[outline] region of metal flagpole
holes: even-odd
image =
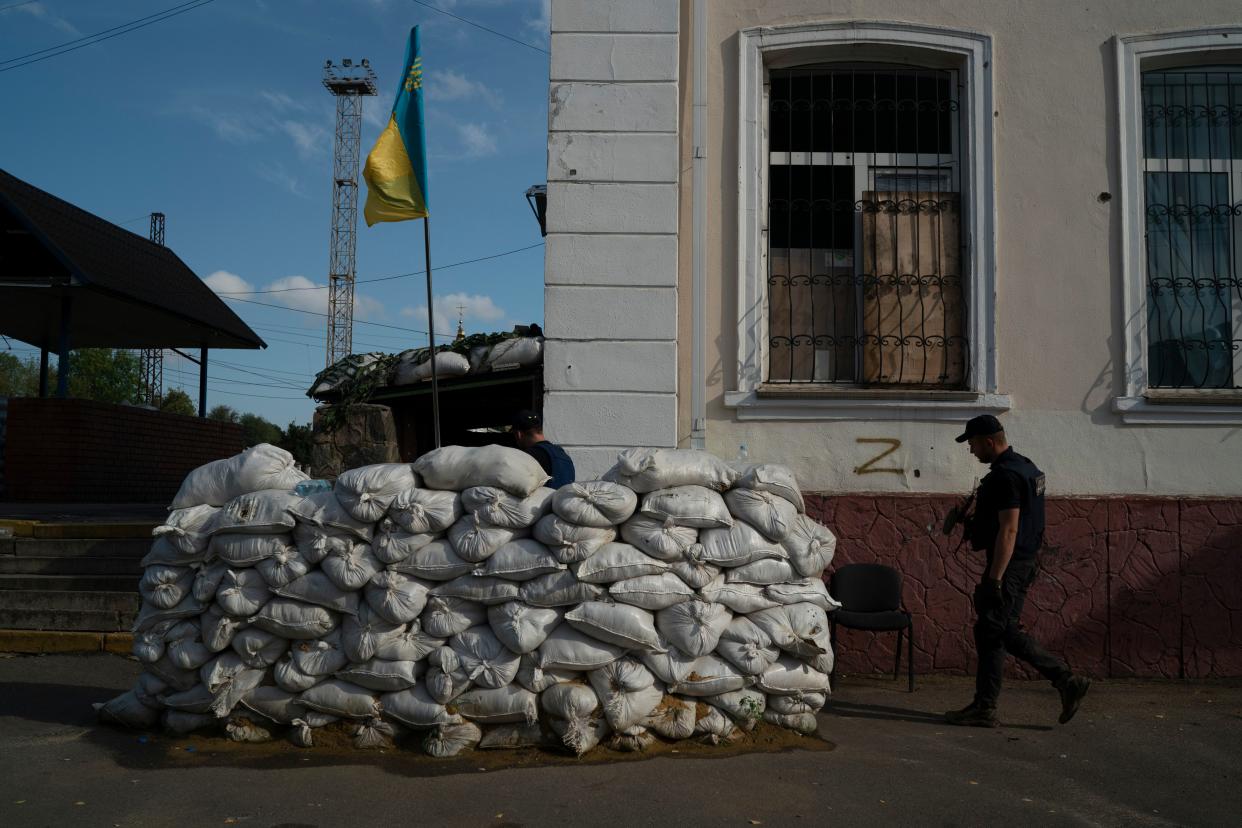
[[[430,242],[429,217],[424,216],[424,224],[426,277],[430,357],[431,362],[432,404],[435,447],[440,449],[441,443],[440,420],[438,398],[438,382],[434,336],[434,321],[432,275],[430,259]]]

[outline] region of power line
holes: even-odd
[[[20,56],[0,61],[0,73],[23,67],[87,47],[164,21],[214,2],[216,0],[190,0],[190,1],[126,23],[50,47],[42,49]]]
[[[273,304],[238,298],[231,296],[223,296],[230,301],[239,302],[321,317],[327,317],[326,313],[311,311]],[[423,330],[407,328],[383,323],[355,320],[355,324],[363,324],[425,335],[428,333]],[[437,334],[435,336],[445,339],[454,339],[454,334]]]
[[[550,55],[549,51],[540,47],[495,30],[476,22],[439,8],[421,0],[412,0],[410,1],[443,15],[450,17],[474,27],[533,50]]]
[[[522,252],[544,246],[543,242],[495,254],[443,265],[436,265],[437,272],[448,269],[498,258]],[[328,285],[247,291],[216,291],[219,296],[239,296],[269,294],[311,290],[328,290]],[[368,279],[356,279],[355,284],[382,282],[411,277],[425,274],[425,270]]]

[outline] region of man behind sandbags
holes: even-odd
[[[511,428],[517,446],[535,458],[551,479],[546,485],[551,488],[556,489],[575,481],[576,472],[573,461],[561,447],[547,440],[542,431],[542,421],[540,415],[530,410],[520,410],[514,417]]]

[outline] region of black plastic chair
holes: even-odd
[[[899,677],[903,638],[906,637],[909,691],[914,691],[913,656],[913,623],[911,614],[903,608],[901,575],[895,569],[879,564],[848,564],[836,570],[831,577],[830,592],[843,606],[831,614],[832,640],[836,642],[836,629],[838,625],[852,629],[876,632],[894,631],[898,633],[893,680]]]

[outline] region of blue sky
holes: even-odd
[[[260,414],[278,423],[308,422],[314,405],[301,394],[324,363],[325,319],[293,310],[325,311],[327,290],[287,290],[327,284],[334,101],[321,84],[323,61],[370,58],[381,93],[364,104],[362,159],[388,119],[410,26],[421,23],[429,161],[437,330],[453,330],[462,304],[467,332],[510,329],[514,323],[542,322],[542,246],[488,261],[436,271],[439,266],[541,244],[538,227],[523,196],[527,186],[545,181],[548,57],[405,0],[216,0],[205,6],[94,46],[0,74],[0,168],[144,236],[152,210],[167,214],[166,243],[219,293],[282,307],[229,303],[270,344],[266,351],[220,351],[213,356],[209,401]],[[169,9],[178,0],[48,0],[11,6],[17,0],[0,0],[0,62]],[[426,330],[425,283],[419,276],[357,285],[355,352],[425,346],[427,336],[362,322]],[[360,209],[357,252],[358,280],[422,271],[422,229],[419,221],[365,226]],[[436,6],[547,50],[548,0],[430,0]],[[197,367],[171,354],[165,361],[165,387],[184,387],[196,396]]]

